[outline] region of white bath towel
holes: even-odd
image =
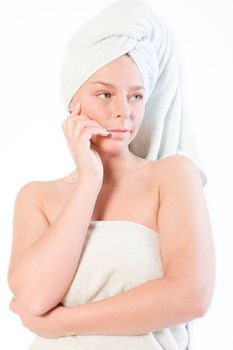
[[[77,89],[99,69],[122,55],[129,53],[137,65],[142,75],[146,89],[146,108],[144,117],[138,133],[129,146],[130,151],[140,157],[151,160],[161,159],[174,154],[182,154],[187,156],[195,162],[199,169],[203,185],[207,182],[206,174],[199,155],[190,123],[183,104],[182,95],[181,69],[179,59],[179,54],[173,36],[162,18],[151,9],[145,2],[134,0],[125,0],[115,2],[106,8],[100,13],[83,25],[72,37],[67,48],[61,69],[61,94],[66,109]]]
[[[133,221],[112,220],[114,221],[91,221],[80,260],[74,277],[68,290],[61,303],[66,306],[71,306],[99,301],[133,288],[146,282],[153,279],[158,279],[162,277],[164,273],[160,251],[160,240],[159,233],[154,231],[149,227]],[[45,338],[37,336],[28,350],[191,350],[191,322],[177,325],[157,331],[131,335],[114,335],[106,334],[78,335],[54,338]]]

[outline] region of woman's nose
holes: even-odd
[[[123,98],[120,98],[115,101],[115,105],[113,107],[113,114],[114,116],[120,118],[118,117],[125,118],[129,118],[131,114],[131,107],[127,99]]]

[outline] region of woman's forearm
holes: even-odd
[[[47,231],[43,234],[27,248],[14,270],[9,278],[11,289],[16,297],[25,307],[30,312],[36,315],[42,314],[59,303],[69,286],[76,270],[81,254],[86,235],[99,191],[100,185],[92,179],[87,179],[84,181],[80,181],[58,216]]]
[[[198,301],[198,296],[195,292],[184,287],[183,283],[179,283],[171,278],[162,278],[149,281],[143,284],[121,293],[99,301],[68,308],[66,318],[66,325],[67,335],[96,335],[100,334],[105,335],[131,335],[142,334],[166,328],[176,324],[184,323],[201,316],[202,312],[201,305],[201,296],[199,306]]]

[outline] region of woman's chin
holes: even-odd
[[[109,142],[105,142],[105,140],[99,142],[95,142],[91,141],[91,147],[92,147],[97,151],[102,153],[115,154],[121,152],[126,149],[128,148],[128,143],[119,143],[113,142],[115,143]]]

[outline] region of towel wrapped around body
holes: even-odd
[[[63,305],[70,306],[89,303],[104,299],[125,291],[144,283],[149,280],[163,277],[163,269],[160,251],[159,233],[146,226],[133,221],[112,220],[114,221],[91,221],[78,267],[69,289],[64,297],[62,301]],[[56,338],[49,338],[37,337],[28,350],[191,350],[190,335],[191,323],[178,325],[158,331],[134,335],[78,335]]]

